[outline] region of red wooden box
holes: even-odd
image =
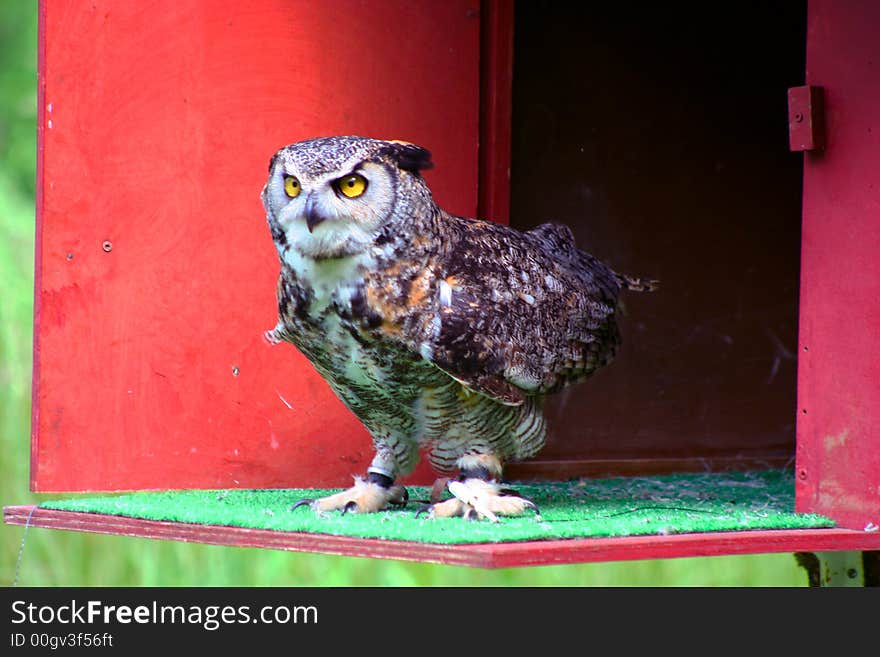
[[[816,550],[880,547],[879,534],[861,531],[880,522],[880,187],[880,131],[873,109],[880,100],[880,47],[874,37],[880,5],[810,0],[808,12],[729,8],[722,22],[709,9],[654,7],[638,20],[614,8],[518,5],[498,0],[333,2],[190,0],[149,9],[137,3],[44,1],[40,5],[38,214],[32,484],[35,491],[102,491],[179,488],[343,486],[372,458],[369,436],[292,346],[267,346],[261,333],[274,325],[277,262],[259,199],[268,159],[283,144],[322,134],[360,134],[413,141],[431,149],[436,167],[426,176],[440,205],[453,212],[527,227],[553,218],[571,224],[582,246],[622,270],[661,278],[662,293],[627,299],[623,353],[607,372],[552,402],[549,446],[534,460],[511,469],[512,476],[545,478],[790,465],[796,460],[798,511],[828,514],[845,530],[818,534]],[[824,89],[824,150],[789,154],[785,89],[804,83]],[[698,554],[687,540],[660,537],[640,540],[638,553],[613,540],[600,550],[572,547],[560,558],[545,544],[543,562]],[[807,548],[811,538],[746,534],[716,540],[708,554]],[[434,475],[422,465],[408,482],[429,483]]]

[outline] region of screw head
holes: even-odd
[[[108,253],[112,251],[112,242],[108,240],[105,240],[102,244],[102,248],[105,252],[109,252]]]
[[[799,123],[803,122],[804,118],[804,114],[800,112],[796,112],[793,117],[795,122]]]

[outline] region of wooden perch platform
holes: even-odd
[[[98,514],[43,509],[30,506],[4,506],[4,523],[15,525],[241,547],[249,547],[361,557],[381,558],[486,568],[496,568],[666,558],[793,552],[857,551],[880,550],[880,533],[841,529],[770,530],[607,538],[575,539],[490,544],[448,545],[375,539],[365,539],[308,533],[275,531],[148,520]]]

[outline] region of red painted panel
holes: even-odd
[[[481,218],[509,224],[510,202],[512,107],[514,14],[514,0],[483,0],[481,30],[481,120],[479,214]]]
[[[880,4],[870,0],[841,3],[834,0],[811,0],[808,13],[807,84],[824,87],[826,131],[826,151],[805,156],[800,324],[797,509],[829,515],[843,526],[862,530],[869,523],[880,526],[880,124],[876,108],[880,105],[880,47],[875,30],[880,21]]]
[[[294,348],[288,345],[269,347],[260,337],[276,320],[274,291],[278,265],[259,199],[269,157],[282,145],[308,137],[329,134],[360,134],[413,141],[432,149],[436,168],[426,175],[439,202],[450,211],[474,216],[477,204],[479,105],[479,1],[473,0],[415,3],[405,0],[261,1],[201,0],[156,4],[59,0],[41,3],[40,150],[32,487],[40,491],[344,485],[371,460],[370,438]],[[432,479],[424,467],[420,481]]]

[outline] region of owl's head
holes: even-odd
[[[399,220],[401,207],[405,207],[414,194],[430,203],[430,194],[418,171],[431,168],[430,153],[423,148],[404,142],[378,140],[354,136],[342,136],[311,139],[292,144],[279,150],[270,161],[268,180],[261,195],[273,237],[280,251],[288,246],[305,256],[315,258],[335,258],[360,253],[373,244],[393,220]]]

